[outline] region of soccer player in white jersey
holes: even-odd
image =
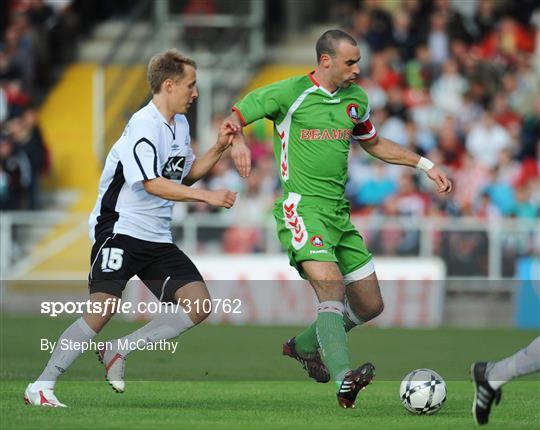
[[[24,395],[25,404],[54,407],[65,407],[54,395],[55,382],[69,367],[82,352],[76,349],[63,350],[60,346],[88,342],[100,331],[113,315],[111,303],[119,299],[128,280],[136,274],[162,303],[162,307],[175,303],[186,305],[197,300],[201,302],[210,298],[208,291],[200,273],[190,259],[173,244],[170,227],[172,210],[175,201],[204,202],[217,207],[229,208],[235,203],[236,193],[228,190],[212,191],[188,187],[207,174],[230,145],[236,126],[226,121],[220,128],[216,144],[202,157],[195,158],[191,146],[188,123],[184,115],[198,97],[196,82],[196,64],[174,49],[153,56],[148,65],[148,80],[153,96],[150,102],[132,116],[122,135],[109,152],[100,181],[97,200],[89,221],[90,235],[93,242],[89,280],[90,301],[100,303],[106,314],[86,313],[62,333],[44,370],[34,383],[29,384]],[[175,337],[206,319],[209,310],[191,306],[170,306],[169,312],[157,313],[153,320],[134,332],[112,343],[115,347],[98,351],[98,357],[105,367],[107,379],[115,391],[124,392],[124,371],[125,357],[131,352],[129,345],[157,342]]]

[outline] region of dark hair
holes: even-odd
[[[343,40],[349,43],[354,46],[357,46],[357,41],[349,34],[341,30],[337,29],[333,29],[327,31],[323,33],[317,41],[316,46],[317,63],[321,63],[320,62],[321,55],[326,54],[332,57],[336,57],[336,48],[339,42]]]
[[[184,56],[178,51],[175,49],[170,49],[170,50],[157,54],[150,60],[147,71],[147,79],[153,94],[160,93],[161,85],[166,79],[181,78],[184,76],[185,65],[196,68],[196,63],[192,60]]]

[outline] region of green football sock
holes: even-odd
[[[335,301],[327,301],[319,304],[318,309],[318,315],[316,323],[316,332],[323,360],[339,390],[341,383],[346,372],[350,370],[350,365],[348,352],[347,337],[344,327],[343,318],[343,314],[344,308],[343,303]]]
[[[358,315],[354,313],[346,297],[344,304],[345,309],[343,317],[345,329],[346,332],[348,332],[353,328],[364,323],[364,322]]]
[[[316,331],[316,321],[295,337],[295,343],[296,351],[299,355],[303,357],[308,358],[312,357],[316,352],[319,347]]]
[[[316,321],[295,337],[295,344],[297,353],[306,358],[309,358],[313,356],[319,347],[316,331]],[[354,317],[358,322],[353,321],[349,316],[347,311],[343,316],[343,322],[346,333],[348,332],[353,328],[362,323],[356,315]],[[353,310],[346,309],[350,312]]]

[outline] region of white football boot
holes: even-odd
[[[53,390],[51,389],[32,390],[32,385],[34,384],[29,384],[26,389],[24,395],[24,401],[26,405],[42,406],[47,407],[68,407],[59,401],[56,397]]]
[[[124,374],[125,362],[125,357],[121,354],[113,350],[108,350],[105,348],[101,348],[96,351],[99,360],[105,367],[107,380],[116,393],[123,393],[125,390]]]

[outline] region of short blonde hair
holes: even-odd
[[[167,79],[181,78],[184,76],[186,64],[196,69],[196,62],[184,56],[177,49],[171,49],[164,52],[158,53],[152,57],[148,65],[147,74],[147,78],[152,94],[156,94],[160,92],[162,83]]]

